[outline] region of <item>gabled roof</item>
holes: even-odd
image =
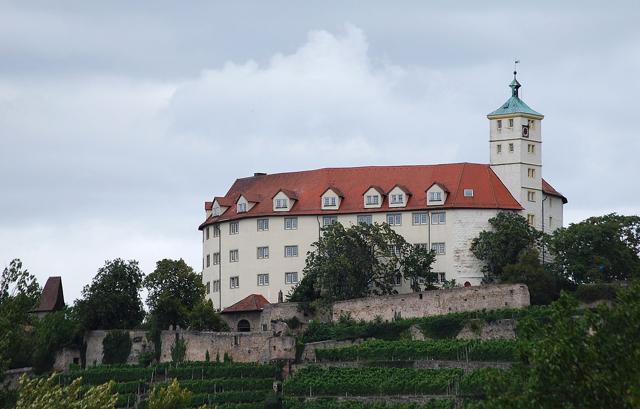
[[[62,309],[65,305],[61,277],[57,276],[53,276],[48,278],[41,295],[38,306],[32,312],[50,312]]]
[[[437,186],[445,192],[448,193],[450,193],[446,186],[441,183],[437,182],[435,182],[429,186],[426,190],[427,191],[432,188],[435,184]]]
[[[215,196],[213,202],[217,201],[220,206],[225,207],[231,207],[234,203],[234,197],[232,196],[225,196],[221,197]]]
[[[260,195],[256,195],[251,193],[240,193],[235,200],[234,203],[237,203],[240,198],[240,197],[244,197],[247,201],[252,203],[256,203],[260,202],[262,198]]]
[[[293,194],[297,200],[294,206],[286,215],[315,215],[331,213],[344,214],[383,212],[391,209],[385,200],[379,208],[365,208],[361,195],[374,185],[384,192],[399,184],[414,193],[404,210],[426,210],[426,188],[437,182],[447,187],[449,194],[443,208],[474,208],[512,210],[522,210],[521,206],[487,164],[455,163],[451,164],[400,166],[370,166],[364,167],[330,168],[275,174],[237,179],[225,196],[230,198],[240,192],[256,194],[271,198],[281,190],[291,198]],[[262,201],[254,206],[250,213],[237,213],[235,206],[218,216],[211,216],[201,224],[200,229],[207,225],[220,221],[271,215],[283,215],[279,212],[275,212],[271,201]],[[327,186],[332,186],[337,180],[340,184],[340,190],[344,196],[339,209],[329,211],[321,209],[321,203],[317,199],[325,191]],[[474,197],[464,197],[463,192],[466,187],[474,189]]]
[[[222,310],[221,313],[232,313],[247,312],[262,311],[265,305],[270,304],[266,298],[259,294],[251,294],[243,299],[228,307]]]
[[[285,194],[289,199],[298,200],[298,196],[296,192],[292,190],[283,188],[279,188],[272,196],[272,199],[279,193],[281,192]],[[239,180],[236,180],[236,184],[237,182]]]
[[[410,190],[405,186],[400,184],[396,184],[388,190],[387,195],[394,189],[397,187],[398,188],[402,190],[407,196],[411,196],[412,194]]]
[[[338,196],[342,198],[344,197],[344,195],[341,190],[337,188],[334,186],[329,186],[328,188],[324,190],[320,196],[324,195],[327,191],[331,190],[332,191]]]
[[[213,202],[205,201],[205,210],[212,210],[213,206]]]
[[[544,179],[542,179],[542,189],[545,194],[558,197],[562,199],[563,203],[564,204],[568,203],[568,199],[554,188]]]
[[[384,189],[379,186],[375,185],[371,185],[367,187],[363,193],[364,194],[370,190],[371,189],[373,189],[377,191],[382,195],[380,196],[386,196],[386,193]]]

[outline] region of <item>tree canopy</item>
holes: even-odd
[[[567,228],[558,229],[552,236],[550,240],[550,249],[554,256],[555,270],[577,284],[616,281],[640,277],[640,216],[626,216],[613,213],[607,215],[589,218],[579,223],[570,224]]]
[[[104,266],[99,269],[91,284],[84,287],[82,294],[82,298],[77,301],[76,306],[81,324],[84,330],[103,329],[123,329],[134,328],[142,322],[145,314],[140,294],[144,276],[138,265],[137,261],[133,260],[125,261],[119,258],[110,261],[106,261]]]
[[[362,297],[372,295],[396,294],[395,283],[399,277],[411,282],[412,289],[418,291],[425,285],[434,282],[435,276],[430,269],[435,257],[431,251],[410,244],[387,224],[360,224],[345,228],[342,224],[336,223],[323,229],[323,233],[319,240],[312,244],[313,249],[307,256],[303,279],[288,297],[290,301],[312,301],[319,298],[330,301]]]

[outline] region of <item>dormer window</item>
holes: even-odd
[[[237,208],[237,212],[239,213],[243,213],[247,211],[247,203],[238,203]]]
[[[214,208],[213,206],[213,215],[215,216],[219,216],[220,214],[220,210],[221,210],[219,206],[215,206]]]
[[[366,204],[369,205],[378,205],[379,203],[379,196],[377,195],[367,195],[366,198]]]
[[[276,199],[276,206],[275,204],[276,209],[286,209],[288,206],[288,199],[282,199],[278,198],[280,199]]]
[[[333,196],[326,196],[328,197],[324,197],[324,206],[327,207],[335,207],[337,203],[337,198]]]
[[[400,194],[392,194],[391,197],[391,204],[402,204],[404,201],[404,196],[401,192]]]
[[[463,193],[464,195],[464,197],[474,197],[474,190],[472,189],[464,189]]]
[[[429,192],[429,201],[441,201],[442,199],[442,192],[438,191],[431,191],[433,192]]]

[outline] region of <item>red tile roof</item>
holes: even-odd
[[[391,188],[387,193],[388,194],[396,187],[397,187],[403,191],[406,195],[412,195],[411,191],[405,186],[400,184],[397,184],[392,187]]]
[[[250,193],[272,198],[281,190],[290,197],[298,199],[292,209],[287,212],[274,212],[272,200],[264,200],[252,207],[249,212],[238,214],[234,206],[221,215],[209,217],[199,228],[219,221],[269,215],[349,214],[426,209],[426,190],[436,182],[450,192],[442,208],[473,208],[515,210],[522,210],[521,206],[487,164],[456,163],[435,165],[349,167],[345,168],[328,168],[237,179],[224,197],[231,198],[241,192]],[[397,184],[414,193],[409,199],[405,208],[390,208],[386,201],[378,208],[364,208],[363,193],[374,185],[384,192],[388,191]],[[344,194],[339,210],[322,210],[319,198],[330,185],[338,189]],[[463,189],[474,189],[474,197],[464,197]]]
[[[235,191],[234,194],[221,197],[214,197],[214,202],[217,201],[219,205],[225,207],[229,207],[233,206],[234,202],[234,198],[232,197],[236,195]]]
[[[221,313],[251,312],[256,311],[262,311],[265,305],[270,304],[262,295],[258,294],[252,294],[232,305],[222,310]]]
[[[568,203],[568,199],[549,184],[546,180],[542,179],[542,188],[543,192],[549,195],[558,197],[562,199],[563,203],[564,204]]]
[[[205,210],[212,210],[213,206],[213,202],[206,201],[205,204]]]
[[[425,189],[428,190],[435,185],[436,185],[442,189],[442,190],[448,194],[449,193],[450,193],[446,186],[441,183],[437,182],[435,182]]]
[[[41,295],[38,306],[32,312],[50,312],[62,309],[65,305],[62,286],[61,277],[57,276],[53,276],[48,278]]]

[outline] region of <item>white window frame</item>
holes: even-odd
[[[388,213],[386,216],[387,223],[391,226],[401,226],[402,224],[402,214],[400,213]]]
[[[239,276],[231,276],[230,279],[230,289],[235,289],[239,288]]]
[[[404,202],[404,195],[403,193],[399,193],[397,194],[392,194],[391,197],[390,203],[393,204],[403,204]]]
[[[267,218],[258,218],[257,221],[257,231],[268,231],[269,229],[269,219]]]
[[[362,224],[369,225],[373,224],[372,214],[365,214],[363,215],[357,215],[357,224]]]
[[[431,245],[431,250],[435,252],[436,255],[442,255],[446,254],[446,246],[445,242],[433,242]]]
[[[212,263],[213,265],[217,265],[220,264],[220,253],[218,252],[214,252],[212,256]]]
[[[216,238],[220,236],[220,229],[219,225],[214,225],[213,228],[213,237]]]
[[[463,196],[466,197],[474,197],[474,190],[469,188],[463,190]]]
[[[242,213],[247,212],[247,203],[241,202],[243,203],[238,203],[237,207],[237,211],[238,213]]]
[[[294,284],[298,283],[298,272],[285,272],[285,284]]]
[[[284,257],[287,258],[294,257],[298,257],[298,245],[285,245],[284,248]]]
[[[336,207],[337,205],[337,198],[334,196],[325,196],[324,199],[324,207]]]
[[[366,195],[366,205],[371,206],[379,205],[380,201],[380,195],[376,194],[372,194],[374,195]]]
[[[257,285],[260,286],[269,286],[269,274],[267,273],[260,273],[262,274],[257,274]]]
[[[297,230],[298,226],[298,218],[296,217],[285,217],[284,220],[284,229],[287,230]]]
[[[288,199],[284,198],[277,198],[276,201],[275,208],[278,209],[287,209],[288,207]]]
[[[323,227],[326,227],[330,225],[334,224],[338,222],[337,217],[336,215],[326,215],[328,216],[323,216]],[[332,222],[327,222],[330,221]]]
[[[428,213],[426,212],[416,212],[412,213],[412,224],[415,225],[427,225],[428,223]]]
[[[434,225],[442,225],[446,224],[446,212],[444,211],[439,211],[437,212],[432,212],[431,215],[431,224]]]
[[[218,280],[213,280],[212,283],[212,292],[215,293],[220,291],[220,281]]]
[[[230,263],[239,262],[239,250],[237,249],[233,249],[229,251],[229,261]]]
[[[433,192],[429,192],[429,201],[432,202],[438,201],[442,201],[442,192],[440,191],[431,191]]]
[[[239,234],[239,221],[231,221],[229,225],[229,233],[230,235],[234,235]]]
[[[257,259],[268,259],[269,257],[269,247],[267,246],[260,246],[258,247],[257,248]]]

